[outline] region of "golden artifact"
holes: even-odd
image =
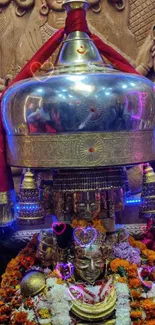
[[[130,189],[133,194],[140,193],[142,188],[143,172],[143,165],[134,165],[136,166],[131,166],[133,167],[127,169],[127,174],[129,186]]]
[[[40,260],[42,265],[46,267],[52,265],[56,265],[57,257],[57,253],[56,248],[57,250],[56,243],[56,239],[52,231],[46,231],[42,230],[39,235],[38,240],[38,245],[37,252],[36,257],[37,255],[38,260]]]
[[[155,174],[152,167],[151,167],[148,163],[144,165],[144,168],[143,181],[141,197],[142,201],[140,207],[140,217],[148,218],[152,216],[155,216]]]
[[[15,196],[15,194],[13,190],[9,192],[4,192],[0,193],[0,227],[6,227],[12,224],[13,221],[15,220],[14,211]]]
[[[45,278],[44,273],[42,273],[38,271],[31,271],[25,275],[21,282],[21,284],[20,286],[22,295],[26,297],[34,296],[38,294],[43,290],[44,290],[46,284],[45,282]]]
[[[17,201],[16,209],[17,215],[17,219],[20,224],[38,224],[43,223],[44,219],[44,208],[43,203],[40,197],[39,189],[38,189],[34,174],[29,170],[25,172],[24,177],[21,184],[19,193]]]
[[[41,168],[43,166],[48,168],[52,166],[59,167],[67,167],[69,163],[70,167],[93,167],[94,165],[98,166],[117,165],[131,164],[135,162],[138,163],[141,161],[152,160],[153,132],[141,130],[140,135],[137,131],[127,132],[121,132],[117,133],[115,132],[91,134],[92,133],[85,133],[85,138],[83,138],[83,134],[79,133],[66,135],[66,134],[54,136],[52,137],[48,134],[38,135],[40,134],[25,136],[27,135],[13,136],[8,135],[8,142],[11,141],[13,147],[7,147],[7,155],[8,163],[12,165],[19,165],[25,167],[29,166],[32,167],[36,166]],[[93,152],[88,151],[90,148],[94,148]],[[123,150],[120,152],[120,148]],[[144,150],[145,154],[142,154]]]
[[[105,318],[114,311],[115,307],[116,299],[116,294],[114,290],[112,290],[110,294],[110,295],[106,301],[107,302],[96,303],[95,305],[87,304],[82,303],[77,300],[74,300],[73,303],[72,311],[79,317],[82,319],[84,319],[89,320],[87,319],[96,320],[101,320],[104,318]]]
[[[108,231],[114,231],[115,227],[115,210],[121,210],[123,207],[124,196],[127,191],[127,181],[125,176],[126,172],[124,168],[116,168],[106,169],[102,169],[88,170],[90,169],[80,170],[70,170],[58,171],[53,174],[53,192],[54,210],[59,220],[71,221],[75,218],[91,221],[97,217],[102,220],[104,228]]]
[[[69,295],[72,297],[72,313],[81,319],[89,321],[97,321],[106,319],[113,314],[116,302],[116,293],[113,282],[113,278],[107,274],[107,261],[110,260],[110,250],[112,251],[113,244],[111,241],[111,248],[106,242],[106,233],[89,226],[84,228],[76,227],[72,233],[70,225],[68,225],[62,234],[56,233],[57,242],[53,246],[53,251],[55,248],[55,254],[60,249],[59,245],[60,241],[64,245],[64,251],[68,252],[67,256],[65,252],[65,259],[58,259],[59,262],[57,265],[61,265],[61,277],[66,276],[63,272],[68,264],[73,263],[76,277],[76,280],[71,278],[68,284]],[[51,242],[49,245],[49,234],[45,231],[40,233],[42,238],[44,233],[44,242],[43,244],[52,249]],[[76,299],[76,288],[80,286],[82,294],[82,299]],[[68,243],[63,239],[67,230]],[[94,296],[93,292],[90,291],[95,289],[96,295]],[[51,254],[51,262],[53,266],[53,257]],[[38,245],[38,249],[40,249],[40,242]],[[59,263],[63,260],[66,263]],[[57,272],[57,266],[54,272]],[[29,285],[31,290],[31,281]],[[41,254],[40,259],[41,261]]]

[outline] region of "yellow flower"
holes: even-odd
[[[94,218],[93,223],[94,228],[100,232],[106,232],[106,230],[103,225],[101,220],[97,219],[95,219]]]
[[[48,309],[46,308],[42,309],[40,309],[38,313],[41,318],[43,319],[50,318],[51,315],[50,314]]]
[[[63,284],[63,280],[60,278],[57,279],[57,284]]]
[[[114,259],[114,260],[110,262],[110,267],[113,272],[117,272],[119,268],[119,267],[123,267],[126,271],[127,270],[130,264],[127,260],[119,259],[121,258],[118,258]]]
[[[78,220],[76,219],[75,218],[72,222],[72,227],[75,228],[78,226]]]

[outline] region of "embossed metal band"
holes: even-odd
[[[155,159],[155,153],[154,134],[152,129],[147,131],[117,132],[96,133],[98,132],[91,133],[63,134],[57,134],[53,135],[47,134],[43,135],[29,135],[7,136],[7,161],[9,165],[23,167],[89,167],[112,166],[123,165],[150,161]]]
[[[7,204],[9,201],[9,193],[7,192],[0,192],[0,205],[5,204]]]

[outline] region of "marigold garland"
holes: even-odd
[[[18,291],[19,287],[18,286],[26,271],[34,265],[36,261],[36,255],[37,241],[38,235],[34,235],[32,239],[16,258],[12,259],[8,264],[4,274],[3,273],[2,278],[0,292],[0,324],[18,325],[22,324],[27,325],[35,325],[38,323],[29,321],[24,313],[25,312],[18,312],[16,315],[15,313],[13,318],[11,317],[12,309],[17,308],[21,305],[23,298]],[[30,304],[30,299],[25,300],[25,304]]]
[[[33,320],[28,319],[28,314],[26,310],[33,310],[33,300],[30,298],[23,298],[20,293],[19,286],[21,280],[26,271],[33,267],[36,263],[36,257],[37,239],[38,235],[35,235],[25,249],[22,250],[18,256],[9,262],[5,272],[2,276],[0,291],[0,324],[7,325],[18,325],[22,324],[27,325],[38,325],[38,322]],[[148,290],[141,281],[138,276],[138,265],[131,263],[124,259],[116,258],[110,262],[111,271],[115,274],[118,273],[117,280],[118,283],[127,284],[129,289],[131,298],[130,305],[131,311],[130,315],[133,325],[155,325],[155,303],[153,300],[155,294],[154,290],[154,296],[147,296]],[[132,246],[140,249],[143,260],[143,267],[142,276],[147,278],[149,274],[147,268],[149,264],[151,270],[155,263],[155,252],[146,248],[145,244],[144,244],[130,236],[129,241]],[[56,278],[56,284],[63,285],[63,281],[58,275],[56,271],[48,273],[48,278]],[[48,309],[40,309],[40,316],[44,319],[49,317]],[[20,310],[21,303],[23,303],[25,310]],[[95,228],[100,227],[100,222],[95,225],[94,223]],[[81,221],[80,226],[84,225],[83,221]],[[73,280],[68,279],[68,282]],[[145,283],[148,282],[146,278]]]
[[[85,221],[87,220],[75,218],[72,222],[72,227],[75,228],[81,227],[82,228],[86,228],[87,226],[91,226],[93,227],[100,232],[101,232],[105,233],[106,231],[106,230],[103,225],[101,220],[99,219],[95,219],[89,222]]]

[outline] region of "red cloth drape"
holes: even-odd
[[[38,50],[30,60],[22,69],[19,73],[14,79],[9,86],[9,87],[18,81],[32,77],[33,73],[35,73],[40,65],[41,65],[51,56],[61,43],[64,37],[65,33],[68,34],[74,31],[82,31],[87,33],[91,37],[99,51],[101,55],[107,58],[114,66],[116,68],[124,72],[133,73],[137,74],[136,70],[132,67],[126,59],[111,47],[103,42],[100,38],[90,33],[87,24],[85,17],[86,13],[83,9],[76,9],[69,12],[67,16],[66,23],[66,27],[59,30]],[[9,184],[13,184],[10,180],[10,172],[7,165],[6,161],[5,152],[5,136],[2,123],[2,118],[0,113],[0,193],[8,191],[13,186]],[[6,90],[5,90],[2,95],[3,96]]]
[[[77,31],[81,31],[87,33],[89,35],[91,34],[88,27],[86,19],[86,11],[82,9],[75,9],[75,10],[68,12],[66,20],[65,29],[64,31],[66,35],[70,34],[72,32]]]

